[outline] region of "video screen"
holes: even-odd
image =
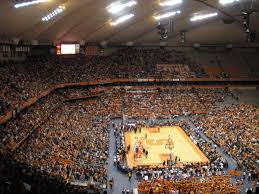
[[[61,44],[61,52],[62,56],[64,54],[76,54],[76,44]]]

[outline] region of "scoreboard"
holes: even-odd
[[[80,52],[80,45],[78,44],[60,44],[60,43],[56,45],[56,54],[59,55],[72,55],[79,54]]]

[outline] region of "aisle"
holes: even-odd
[[[122,189],[125,188],[129,188],[132,192],[132,189],[137,187],[137,182],[133,174],[133,176],[130,183],[126,174],[123,174],[117,170],[113,163],[113,158],[115,151],[115,137],[113,133],[112,125],[110,125],[109,128],[110,133],[109,134],[109,150],[108,169],[108,179],[109,181],[112,177],[114,180],[114,186],[112,190],[109,187],[108,190],[108,194],[118,194],[122,193]]]

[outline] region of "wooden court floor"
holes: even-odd
[[[157,166],[161,166],[164,161],[170,159],[170,150],[166,148],[165,144],[166,144],[169,136],[169,134],[174,143],[173,156],[180,157],[180,163],[195,162],[193,163],[200,162],[206,162],[210,160],[206,157],[203,153],[191,140],[181,128],[177,126],[169,127],[165,126],[160,128],[158,131],[158,127],[152,128],[142,128],[141,131],[136,133],[132,132],[125,132],[125,140],[126,146],[130,145],[130,150],[127,155],[127,160],[129,167],[133,167],[145,165]],[[136,141],[140,141],[144,149],[148,150],[148,156],[143,155],[140,159],[134,160],[134,146]]]

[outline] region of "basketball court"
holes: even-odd
[[[165,127],[146,128],[142,128],[141,132],[137,131],[137,133],[131,132],[125,132],[125,140],[126,146],[130,145],[130,150],[127,155],[127,160],[129,167],[144,166],[148,165],[151,166],[162,166],[163,162],[170,159],[169,139],[171,139],[173,143],[173,147],[172,151],[174,159],[176,157],[180,158],[180,162],[178,164],[190,162],[196,163],[199,162],[206,162],[210,160],[206,157],[203,153],[192,141],[180,127],[176,126],[171,127],[163,126]],[[141,150],[146,149],[148,152],[147,158],[144,153],[136,155],[134,151],[137,146]]]

